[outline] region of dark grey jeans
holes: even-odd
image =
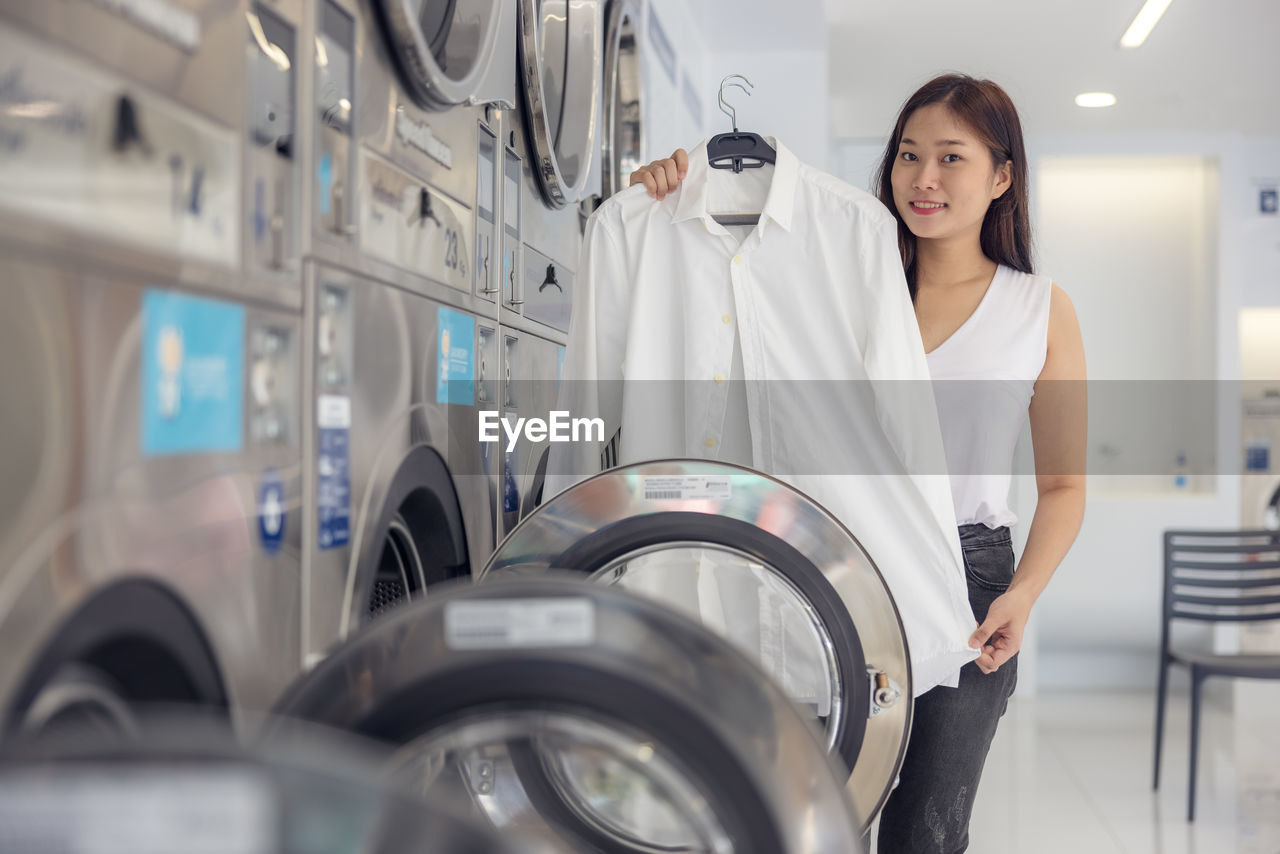
[[[958,688],[935,687],[916,700],[911,732],[898,786],[893,790],[881,814],[877,854],[958,854],[967,850],[969,841],[968,826],[979,781],[998,722],[1016,685],[1017,655],[992,674],[983,674],[973,662],[962,668]],[[983,525],[967,525],[959,528],[970,602],[977,620],[983,621],[992,602],[1008,588],[1013,578],[1015,561],[1009,528],[988,529]]]

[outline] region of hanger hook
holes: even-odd
[[[736,118],[736,111],[725,99],[725,88],[738,88],[750,97],[751,93],[746,87],[755,87],[745,76],[738,74],[731,74],[722,79],[718,94],[719,107],[731,120],[733,130],[736,134],[738,130]],[[740,83],[730,81],[736,78],[746,83],[745,87]]]

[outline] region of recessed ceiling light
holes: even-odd
[[[1076,95],[1075,102],[1078,106],[1090,108],[1107,107],[1114,105],[1117,101],[1113,94],[1105,92],[1090,92]]]
[[[1121,46],[1128,48],[1135,48],[1143,44],[1170,4],[1172,0],[1147,0],[1121,38]]]

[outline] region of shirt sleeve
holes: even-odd
[[[613,207],[605,204],[587,222],[574,289],[571,319],[556,406],[571,418],[600,418],[604,425],[602,442],[594,433],[581,441],[553,443],[550,447],[544,493],[546,499],[602,469],[601,456],[605,446],[620,428],[622,409],[622,385],[630,285],[623,250],[611,218]]]
[[[940,475],[947,471],[934,396],[921,336],[903,271],[897,240],[896,220],[891,220],[867,232],[867,239],[860,248],[862,280],[867,290],[867,337],[864,347],[865,370],[872,385],[880,423],[907,471],[914,475]]]

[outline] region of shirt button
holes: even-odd
[[[727,325],[731,323],[731,316],[727,314],[721,316],[722,322]]]
[[[707,448],[713,448],[717,443],[715,438],[708,438],[704,441]]]
[[[733,259],[733,263],[740,265],[743,261],[742,256],[736,254]]]
[[[717,373],[714,378],[714,381],[719,384],[724,382],[725,376],[721,373]]]

